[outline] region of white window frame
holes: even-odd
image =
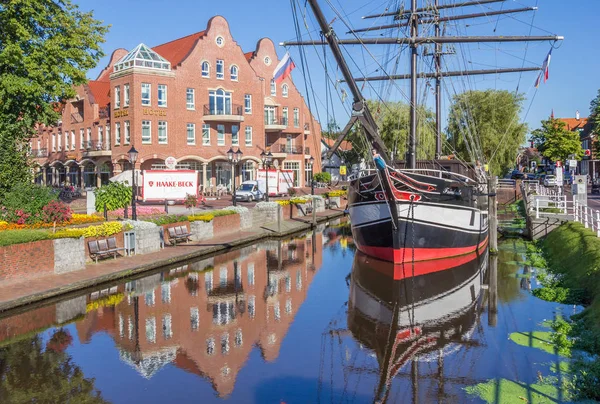
[[[167,121],[158,121],[157,128],[157,134],[158,144],[168,144],[168,126]],[[161,129],[164,129],[164,137],[162,140],[161,137]]]
[[[209,78],[210,76],[210,63],[207,61],[202,61],[201,64],[201,76],[204,78]],[[206,70],[205,68],[206,66]]]
[[[232,65],[230,68],[230,79],[233,81],[238,81],[239,77],[239,67],[236,65]]]
[[[252,95],[250,94],[245,94],[244,99],[244,110],[245,114],[252,114]]]
[[[239,129],[240,129],[238,125],[233,125],[231,126],[232,138],[232,146],[239,146],[240,142],[239,141]]]
[[[75,131],[73,130],[71,130],[71,150],[75,150],[76,146],[76,142]]]
[[[218,125],[217,126],[217,146],[224,146],[225,144],[225,125],[220,124]]]
[[[186,137],[187,145],[195,145],[195,124],[193,123],[187,123],[186,128]],[[190,137],[190,132],[192,136]],[[191,128],[191,132],[190,130]]]
[[[107,150],[110,150],[111,142],[111,137],[110,139],[111,131],[111,127],[109,123],[106,127],[105,125],[105,144],[107,148]]]
[[[128,107],[130,103],[130,88],[129,84],[124,84],[124,89],[123,94],[124,100],[123,105],[124,107]]]
[[[102,126],[98,126],[97,137],[97,144],[103,145],[104,143],[103,128]],[[95,145],[94,146],[97,150],[97,145]],[[101,149],[102,151],[102,147],[101,145]]]
[[[52,151],[55,152],[56,152],[56,134],[54,133],[52,133]]]
[[[173,334],[172,329],[172,317],[170,313],[165,313],[167,314],[164,314],[162,319],[163,333],[163,338],[167,340],[171,338],[172,338]]]
[[[282,95],[284,98],[288,98],[289,92],[289,88],[288,84],[284,83],[282,86]]]
[[[87,135],[86,142],[87,140],[87,145],[86,150],[88,146],[90,149],[92,145],[92,132],[91,128],[88,127],[87,130]]]
[[[186,108],[189,110],[195,110],[195,89],[193,88],[187,88],[186,91]],[[191,103],[189,97],[191,94]]]
[[[277,96],[277,86],[274,80],[271,80],[270,85],[270,92],[271,96]]]
[[[120,87],[121,86],[116,86],[114,90],[115,100],[114,109],[119,109],[121,106]]]
[[[120,122],[116,122],[115,125],[115,145],[120,145],[121,139],[121,124]]]
[[[149,120],[142,120],[142,125],[141,136],[142,144],[151,144],[152,142],[152,138],[151,134],[152,130],[152,122]],[[147,124],[148,132],[148,136],[146,139],[144,136],[144,132],[145,126]]]
[[[144,106],[151,106],[151,84],[149,83],[141,83],[141,105]],[[145,88],[147,88],[147,98],[144,97]]]
[[[210,146],[210,125],[208,124],[203,124],[202,129],[202,145],[205,146]]]
[[[220,59],[217,59],[216,64],[216,79],[220,80],[224,80],[224,60]],[[220,73],[219,71],[220,68]]]
[[[283,107],[282,110],[282,124],[286,126],[289,126],[289,112],[288,107]]]
[[[82,127],[80,130],[80,149],[82,150],[84,149],[85,137],[85,131]]]
[[[252,146],[252,126],[246,126],[245,129],[245,146]]]
[[[146,335],[146,339],[148,342],[155,343],[156,341],[156,318],[154,317],[150,317],[152,318],[147,318],[145,321]]]
[[[126,145],[130,144],[131,140],[131,128],[130,121],[128,120],[124,122],[124,145]]]
[[[167,107],[167,85],[165,84],[160,84],[156,87],[158,87],[157,92],[157,97],[158,107],[165,108]],[[162,98],[161,97],[161,87],[164,91],[164,99]]]
[[[294,108],[293,114],[294,112],[293,120],[294,118],[294,127],[298,128],[299,126],[300,128],[299,110],[299,108]]]

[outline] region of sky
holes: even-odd
[[[445,121],[450,97],[465,90],[495,88],[522,92],[526,97],[519,120],[527,122],[531,130],[540,126],[540,121],[547,118],[553,110],[556,117],[574,117],[577,109],[583,118],[589,114],[589,104],[600,88],[600,53],[595,51],[597,17],[600,13],[600,0],[577,0],[568,2],[556,0],[508,0],[503,3],[477,6],[463,9],[465,13],[538,6],[538,11],[499,17],[487,17],[448,24],[448,35],[563,35],[565,40],[554,45],[550,67],[550,79],[536,90],[533,86],[537,73],[477,76],[467,80],[448,80],[443,103],[443,117]],[[228,20],[233,37],[245,52],[254,50],[259,39],[269,37],[276,43],[297,39],[290,1],[232,0],[225,2],[201,0],[105,0],[101,1],[73,0],[83,11],[93,11],[96,18],[111,26],[103,47],[106,55],[88,75],[89,79],[95,79],[114,49],[121,48],[132,49],[142,42],[152,47],[205,29],[208,21],[213,15],[222,15]],[[305,47],[307,68],[303,71],[299,47],[290,47],[289,51],[298,66],[293,73],[293,79],[300,91],[306,96],[308,87],[309,102],[323,126],[333,119],[343,128],[347,120],[351,97],[342,105],[339,95],[344,84],[327,89],[322,47]],[[549,42],[532,43],[469,45],[455,49],[455,55],[444,56],[444,67],[449,70],[472,68],[476,69],[541,65],[551,47]],[[391,23],[391,17],[366,20],[361,19],[362,15],[378,13],[404,2],[397,0],[324,0],[319,2],[339,37],[348,37],[345,22],[355,28]],[[396,58],[399,47],[376,45],[366,49],[356,46],[347,48],[346,55],[354,75],[381,75],[383,70],[390,73],[397,63],[397,73],[408,72],[408,52],[403,52]],[[365,97],[404,101],[409,93],[408,82],[376,83],[362,88]],[[423,79],[419,89],[419,101],[431,106],[433,101],[432,90]],[[307,11],[309,31],[300,23],[303,39],[318,38],[311,12]],[[329,75],[333,81],[341,77],[329,52],[326,57]],[[335,18],[331,5],[338,10],[343,18]],[[284,56],[286,48],[278,45],[279,57]],[[449,10],[444,15],[460,14],[455,10]],[[303,13],[304,1],[296,0]],[[440,4],[452,3],[456,0],[440,0]],[[425,69],[430,62],[422,62],[420,68]],[[398,35],[398,30],[383,33]]]

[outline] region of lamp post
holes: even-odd
[[[262,163],[263,163],[263,167],[265,167],[266,177],[266,200],[268,203],[269,199],[269,168],[272,161],[273,156],[271,152],[265,153],[263,150],[260,155]]]
[[[132,220],[137,220],[136,203],[136,195],[135,172],[135,164],[138,155],[138,151],[137,151],[132,144],[131,148],[128,152],[131,164],[132,164]]]
[[[232,191],[233,199],[233,206],[237,206],[236,195],[236,167],[239,162],[240,161],[243,154],[239,148],[237,152],[234,152],[232,148],[230,148],[227,153],[228,158],[232,165],[233,187],[233,193]]]
[[[314,195],[314,174],[313,172],[314,158],[315,157],[311,156],[308,161],[308,164],[310,168],[310,173],[311,173],[310,177],[311,185],[311,195]]]

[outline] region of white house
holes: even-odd
[[[342,141],[340,145],[334,153],[329,160],[326,157],[327,152],[330,150],[335,143],[335,140],[326,138],[321,138],[321,145],[322,171],[330,173],[332,181],[338,181],[342,179],[340,175],[339,170],[340,166],[345,165],[345,163],[343,159],[340,155],[339,151],[347,151],[352,149],[352,144],[346,141]],[[347,173],[346,175],[350,174],[350,167],[347,167]]]

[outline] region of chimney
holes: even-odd
[[[578,110],[576,112],[576,120],[580,121],[578,120],[580,120],[580,114]]]

